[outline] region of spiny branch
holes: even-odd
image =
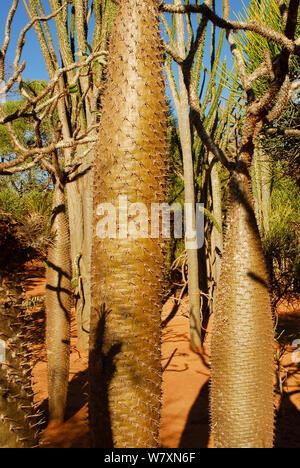
[[[288,137],[300,137],[300,130],[298,129],[286,129],[272,128],[268,128],[265,133],[268,135],[280,135]]]

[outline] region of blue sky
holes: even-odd
[[[26,79],[48,79],[48,75],[34,30],[32,29],[26,34],[26,42],[23,51],[22,60],[26,60],[27,66],[22,76]],[[12,38],[8,53],[8,62],[12,64],[14,59],[14,55],[15,47],[20,31],[28,23],[28,17],[22,1],[20,0],[18,9],[13,23],[12,32]],[[0,44],[2,44],[4,35],[4,31],[7,14],[11,6],[12,0],[2,0],[1,4],[2,12],[0,16]],[[232,15],[234,19],[234,12],[238,13],[243,7],[242,1],[238,0],[230,0]],[[48,0],[44,0],[43,5],[45,6],[46,14],[50,12]],[[55,26],[53,20],[50,23],[53,36],[56,37],[55,30]],[[221,0],[216,0],[217,8],[220,10],[222,4]],[[229,57],[231,52],[225,46],[224,53]],[[246,0],[246,5],[250,1]]]

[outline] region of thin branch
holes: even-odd
[[[191,116],[193,123],[200,138],[203,143],[212,154],[222,163],[224,167],[231,171],[235,168],[235,163],[228,160],[223,151],[214,141],[208,134],[205,129],[201,120],[200,113],[200,106],[193,100],[191,103]]]
[[[299,0],[290,0],[289,6],[288,7],[286,23],[285,30],[284,32],[286,37],[291,40],[294,40],[297,26],[298,11],[299,5]],[[292,51],[287,48],[291,53]]]
[[[17,81],[20,75],[24,70],[26,65],[26,63],[24,60],[21,65],[17,68],[11,78],[7,81],[6,85],[1,88],[0,91],[0,95],[4,95],[9,92],[12,87]]]
[[[244,22],[242,21],[230,21],[220,17],[215,13],[205,4],[197,5],[170,5],[162,2],[160,5],[160,10],[169,13],[178,13],[182,14],[191,13],[201,13],[214,23],[217,26],[224,29],[236,31],[241,30],[246,30],[254,32],[286,48],[291,53],[299,55],[295,42],[283,34],[274,30],[268,26],[260,24],[255,21]],[[297,2],[299,0],[292,0]]]
[[[288,137],[300,137],[300,130],[298,129],[286,129],[272,128],[268,128],[265,133],[268,135],[280,135]]]
[[[60,8],[53,13],[50,14],[42,17],[38,16],[33,17],[31,21],[22,29],[18,40],[15,57],[14,63],[15,69],[17,68],[19,63],[23,47],[25,43],[25,38],[26,34],[31,28],[35,23],[40,21],[44,22],[48,21],[57,16],[62,9],[65,5],[64,3]]]
[[[62,75],[66,72],[72,70],[76,68],[80,69],[88,65],[96,58],[104,54],[102,52],[98,52],[90,55],[85,62],[80,63],[74,63],[66,67],[58,69],[55,73],[53,77],[48,84],[41,93],[37,96],[33,98],[27,98],[27,102],[26,102],[15,112],[2,118],[0,121],[0,125],[5,124],[12,121],[17,119],[22,116],[27,112],[30,107],[35,105],[52,91]],[[73,83],[70,83],[71,86],[77,82]],[[44,103],[42,106],[46,105]]]
[[[55,50],[52,36],[47,21],[44,25],[45,34],[48,45],[49,51],[51,55],[51,59],[54,64],[56,64],[56,68],[58,68],[59,64]],[[37,6],[40,12],[41,17],[42,16],[46,16],[45,15],[43,7],[42,0],[36,0]]]
[[[266,119],[268,123],[270,123],[279,117],[284,111],[288,103],[290,96],[290,80],[288,75],[287,75],[283,84],[280,89],[279,93],[278,93],[276,102],[274,106],[269,112],[267,115]]]
[[[245,63],[244,58],[241,52],[238,47],[237,48],[236,42],[232,33],[230,29],[227,32],[227,39],[231,49],[231,51],[236,60],[239,73],[242,83],[243,89],[246,91],[248,88],[246,67]],[[228,20],[229,22],[230,9],[228,0],[224,0],[224,16],[227,22]]]
[[[47,21],[44,25],[44,30],[39,22],[34,23],[34,29],[37,36],[47,69],[50,78],[52,77],[55,71],[59,66],[59,65],[55,51],[53,47],[53,43],[51,35],[48,38],[47,33],[48,30]],[[39,8],[40,15],[37,8],[41,6],[37,0],[29,0],[30,6],[27,4],[27,0],[23,0],[23,3],[29,18],[30,19],[36,16],[45,16],[44,10]],[[49,42],[48,44],[47,39]]]
[[[83,145],[93,143],[97,143],[98,139],[94,137],[92,138],[84,138],[76,140],[72,138],[68,140],[63,140],[57,143],[53,143],[45,147],[39,148],[35,148],[29,149],[21,146],[21,150],[24,154],[13,160],[1,163],[0,166],[0,173],[4,172],[11,168],[18,166],[24,162],[29,158],[38,155],[37,160],[42,159],[45,155],[50,154],[57,150],[68,148],[74,148],[79,145]]]
[[[174,61],[180,65],[183,64],[183,63],[185,59],[180,56],[180,55],[175,48],[163,41],[163,46],[165,50],[165,52],[169,54],[174,60]]]
[[[179,97],[177,89],[176,84],[173,77],[172,72],[171,64],[166,61],[164,67],[164,68],[167,78],[168,83],[170,88],[174,103],[177,114],[178,115],[180,103],[180,97]]]
[[[17,9],[19,0],[13,0],[13,3],[7,17],[4,36],[4,39],[2,47],[0,51],[0,81],[4,81],[5,69],[5,58],[7,50],[9,45],[11,34],[11,27],[13,19]]]
[[[34,160],[28,163],[20,164],[18,164],[15,166],[10,167],[6,169],[2,168],[2,164],[0,164],[0,175],[11,175],[18,172],[24,172],[33,168],[38,164],[45,155],[43,153],[42,155],[38,155]]]
[[[202,18],[197,31],[197,35],[195,41],[192,45],[186,59],[182,65],[182,71],[183,73],[185,86],[187,90],[190,106],[190,112],[192,121],[201,140],[211,153],[215,155],[228,170],[232,170],[233,164],[227,158],[222,150],[209,135],[203,125],[201,118],[201,112],[198,94],[197,91],[196,83],[191,81],[191,71],[194,58],[200,43],[207,24],[207,18]],[[204,4],[203,7],[210,10],[208,5]]]
[[[189,52],[185,60],[184,66],[189,67],[191,71],[191,69],[193,61],[202,41],[203,35],[207,25],[208,20],[205,16],[198,26],[195,40],[191,45]]]
[[[74,159],[72,162],[72,164],[69,164],[65,166],[68,173],[73,172],[71,171],[75,168],[77,168],[82,164],[83,164],[86,158],[87,154],[94,150],[95,146],[96,147],[98,140],[96,140],[82,155],[75,158]]]
[[[164,14],[160,15],[161,20],[167,34],[171,43],[172,47],[175,49],[177,49],[177,45],[173,34],[172,33],[171,29],[164,15],[162,15]]]
[[[164,12],[171,13],[181,14],[194,13],[199,13],[205,16],[215,24],[222,28],[228,29],[232,29],[231,23],[227,21],[220,17],[214,12],[205,4],[197,5],[180,5],[168,4],[161,2],[159,6],[159,9]]]
[[[253,85],[258,79],[267,74],[269,74],[269,71],[268,66],[266,62],[262,62],[257,68],[257,69],[252,72],[247,78],[246,89],[247,90],[251,89]]]

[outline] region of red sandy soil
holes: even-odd
[[[162,319],[164,324],[162,345],[163,385],[163,394],[161,432],[161,448],[212,448],[213,444],[209,431],[209,344],[211,323],[209,324],[203,353],[200,357],[191,351],[189,345],[189,321],[187,317],[188,303],[183,303],[174,315],[174,300],[172,297],[165,305],[162,312]],[[87,405],[87,356],[80,354],[76,347],[76,329],[74,321],[72,327],[70,381],[66,417],[66,422],[58,428],[47,428],[43,433],[44,446],[48,448],[89,448],[88,414]],[[283,395],[277,394],[277,423],[275,447],[280,448],[300,448],[300,364],[292,363],[293,348],[288,347],[282,361]],[[39,360],[33,371],[35,397],[47,420],[47,366],[43,341],[39,348]],[[300,311],[299,302],[291,306],[283,305],[279,306],[280,326],[288,331],[298,329],[300,332]],[[28,265],[28,279],[25,285],[28,296],[38,296],[44,294],[45,283],[40,267],[32,263]]]

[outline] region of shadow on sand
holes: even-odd
[[[182,434],[181,439],[179,444],[179,448],[206,448],[208,444],[209,438],[209,383],[207,382],[201,390],[193,405],[190,410],[187,421],[186,425]]]

